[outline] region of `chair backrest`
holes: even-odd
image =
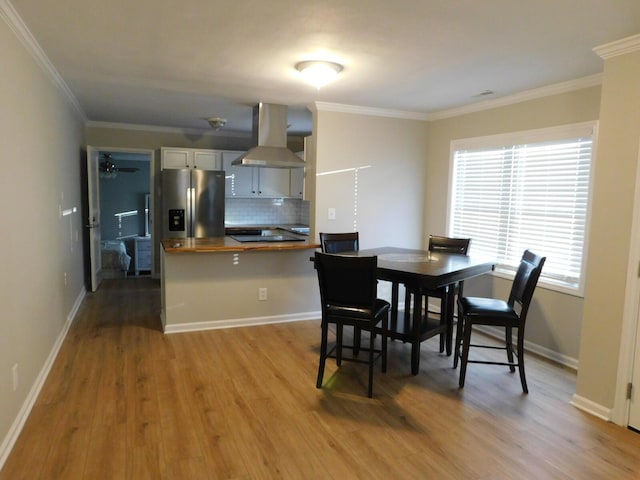
[[[328,307],[335,306],[349,306],[373,312],[377,295],[377,283],[376,279],[377,261],[377,256],[354,257],[320,253],[315,252],[315,266],[318,276],[323,314]]]
[[[323,254],[324,253],[337,253],[357,251],[359,250],[359,237],[358,232],[350,232],[346,233],[320,233],[320,241]]]
[[[469,238],[455,238],[430,235],[429,240],[429,251],[434,252],[449,253],[456,254],[467,255],[468,250],[471,239]]]
[[[524,323],[532,297],[544,264],[547,257],[542,257],[526,249],[514,279],[508,301],[509,305],[513,306],[517,303],[521,306],[520,315],[520,322]]]

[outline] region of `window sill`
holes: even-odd
[[[538,282],[537,287],[580,298],[584,298],[584,293],[581,289],[553,282],[552,280],[540,278]],[[507,270],[497,268],[490,274],[496,277],[508,280],[512,282],[514,278],[515,274],[514,272]]]

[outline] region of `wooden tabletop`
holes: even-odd
[[[228,236],[223,237],[197,238],[187,238],[165,239],[161,242],[166,253],[186,253],[191,252],[200,253],[225,252],[266,251],[276,251],[299,250],[315,249],[320,248],[319,244],[311,242],[308,240],[301,241],[275,242],[239,242]]]
[[[489,272],[493,270],[496,261],[481,257],[441,253],[431,253],[427,251],[393,247],[382,247],[351,253],[360,256],[376,255],[378,259],[378,278],[383,280],[396,281],[406,284],[431,288],[437,288]]]

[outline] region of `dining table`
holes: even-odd
[[[343,253],[341,255],[362,256],[377,256],[377,279],[391,282],[391,306],[389,330],[389,338],[411,343],[411,372],[414,376],[419,372],[420,346],[423,341],[436,335],[445,335],[446,355],[452,354],[453,323],[456,285],[465,280],[491,272],[496,265],[494,260],[478,256],[443,253],[397,247],[388,246]],[[433,319],[422,309],[423,297],[422,291],[440,289],[444,294],[439,318]],[[405,305],[406,314],[400,315],[398,308],[399,284],[414,292],[412,306]]]

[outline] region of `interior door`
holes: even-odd
[[[101,250],[100,246],[101,242],[100,213],[99,176],[99,165],[98,150],[92,147],[88,147],[87,154],[87,174],[88,196],[88,209],[89,213],[86,225],[89,231],[90,256],[91,270],[91,291],[96,292],[102,279]]]
[[[630,400],[628,425],[640,431],[640,328],[636,333],[635,348],[635,352],[633,366],[632,382],[633,388]],[[640,311],[639,313],[639,321],[640,319]]]

